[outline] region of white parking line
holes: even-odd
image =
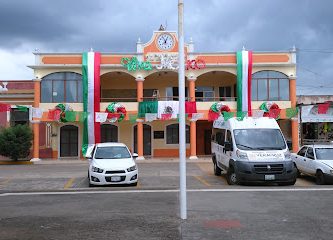
[[[171,189],[169,190],[126,190],[104,191],[77,191],[55,192],[28,192],[6,193],[0,193],[0,197],[9,196],[22,196],[45,195],[65,195],[88,194],[104,194],[127,193],[175,193],[180,191],[176,189]],[[269,188],[259,189],[261,188],[245,189],[239,188],[237,189],[188,189],[187,192],[294,192],[327,191],[333,191],[333,188]]]

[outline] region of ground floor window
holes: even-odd
[[[171,124],[166,127],[166,130],[167,144],[179,144],[179,124]],[[186,127],[186,143],[190,143],[190,128],[187,124]]]
[[[77,157],[78,155],[78,127],[71,125],[65,125],[60,128],[60,157]]]
[[[19,124],[29,124],[29,111],[21,111],[15,108],[11,110],[10,115],[10,124],[11,126],[15,126]]]

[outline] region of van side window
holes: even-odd
[[[225,134],[225,130],[222,130],[216,133],[216,140],[217,144],[222,145],[224,145]]]
[[[232,143],[232,136],[230,131],[228,130],[227,129],[226,142]]]

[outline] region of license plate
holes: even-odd
[[[122,179],[121,178],[120,176],[113,176],[112,178],[111,176],[111,181],[114,182],[118,182]]]
[[[265,175],[265,180],[275,180],[275,175]]]

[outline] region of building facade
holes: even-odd
[[[149,42],[145,43],[138,41],[135,53],[102,53],[100,60],[100,112],[104,111],[110,103],[116,102],[125,108],[127,113],[123,121],[101,123],[101,142],[110,141],[125,142],[132,152],[137,152],[140,158],[151,157],[173,157],[178,156],[178,119],[147,121],[143,118],[138,117],[132,122],[130,115],[135,116],[138,112],[139,101],[167,101],[178,100],[178,73],[177,69],[178,49],[178,41],[176,32],[168,31],[156,31]],[[82,158],[81,148],[83,126],[81,122],[68,122],[64,123],[50,119],[47,113],[48,109],[53,109],[60,103],[65,103],[78,112],[83,111],[82,80],[82,53],[43,53],[35,52],[35,65],[28,66],[34,70],[34,106],[43,109],[44,113],[41,119],[33,119],[34,141],[33,157],[37,159],[42,157],[53,158]],[[202,113],[202,118],[194,120],[187,117],[186,126],[186,141],[187,155],[194,160],[198,155],[210,155],[210,141],[212,122],[208,120],[208,113],[213,103],[220,102],[229,107],[232,111],[236,111],[237,85],[236,53],[198,53],[194,51],[194,42],[189,42],[185,47],[185,60],[187,68],[185,72],[186,90],[186,97],[188,101],[196,102],[197,113]],[[253,52],[252,87],[252,109],[258,109],[262,103],[269,101],[278,104],[281,110],[280,117],[278,121],[287,140],[292,141],[293,151],[298,151],[298,124],[297,119],[287,119],[285,112],[287,108],[296,107],[296,51],[288,52]]]

